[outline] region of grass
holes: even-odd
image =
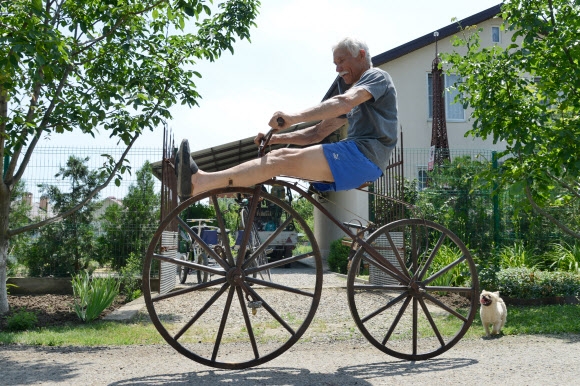
[[[151,322],[122,323],[107,321],[98,321],[90,324],[37,329],[17,332],[0,332],[0,344],[13,344],[55,346],[109,346],[166,344]],[[504,335],[564,334],[580,334],[580,305],[551,305],[547,306],[529,306],[523,307],[509,306],[507,323],[502,331]],[[480,338],[484,335],[484,331],[478,313],[473,323],[463,339],[475,339]],[[315,335],[332,333],[327,325],[321,321],[314,320],[310,327]],[[451,322],[437,320],[438,325],[445,336],[447,328],[450,332],[456,332],[456,326]],[[237,338],[242,339],[248,335],[241,331]],[[262,336],[262,332],[258,332],[257,336]],[[267,340],[276,339],[270,336]]]
[[[508,306],[508,311],[507,322],[501,332],[505,335],[529,335],[552,334],[580,334],[580,309],[580,305],[548,305],[546,306]],[[478,338],[484,335],[484,331],[478,312],[474,321],[471,327],[464,337]]]
[[[16,332],[0,332],[0,344],[17,344],[51,346],[86,346],[151,344],[159,344],[165,342],[152,323],[123,323],[107,321],[97,321],[95,322],[81,325],[63,326],[49,328],[45,328]]]

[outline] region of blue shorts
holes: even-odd
[[[383,173],[378,167],[362,154],[354,142],[350,141],[342,141],[321,145],[335,182],[330,183],[313,183],[312,186],[316,189],[322,192],[329,191],[337,191],[353,189],[357,188],[367,182],[374,181],[380,177]]]

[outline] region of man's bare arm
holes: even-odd
[[[282,112],[278,112],[273,115],[268,125],[276,130],[283,130],[297,123],[320,120],[327,120],[338,117],[347,113],[352,110],[355,106],[359,105],[372,98],[372,95],[366,89],[359,87],[353,87],[343,94],[332,97],[313,107],[298,113],[288,114]],[[280,126],[278,123],[278,118],[283,118],[284,124]]]
[[[298,131],[287,133],[273,134],[269,144],[290,144],[304,146],[319,143],[330,134],[348,122],[345,118],[330,118],[322,121],[316,125]]]

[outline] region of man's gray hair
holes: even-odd
[[[355,58],[361,49],[365,51],[365,58],[370,67],[373,67],[370,54],[368,46],[364,41],[359,40],[355,38],[347,37],[338,42],[337,44],[332,47],[333,53],[336,49],[343,48],[350,52]]]

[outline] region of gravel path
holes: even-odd
[[[241,385],[342,385],[471,384],[539,385],[544,384],[577,384],[577,365],[580,360],[580,335],[552,336],[504,336],[493,339],[463,339],[449,351],[433,359],[419,362],[410,362],[391,357],[379,351],[361,337],[350,316],[346,300],[345,279],[326,272],[321,302],[313,322],[300,341],[271,361],[252,369],[232,371],[209,368],[187,359],[168,345],[149,346],[99,347],[52,347],[0,346],[0,384],[12,385],[35,384],[180,384],[211,385],[236,382]],[[298,268],[283,271],[285,275],[276,281],[291,280],[293,286],[298,288],[302,279],[308,281],[308,275]],[[239,351],[236,343],[220,345],[220,351]]]
[[[1,383],[6,385],[55,384],[124,385],[128,384],[203,385],[235,384],[240,385],[434,385],[485,385],[490,384],[513,385],[578,385],[578,364],[580,360],[580,336],[508,336],[497,339],[463,340],[448,352],[434,359],[418,362],[402,361],[383,354],[363,341],[307,343],[298,343],[282,355],[261,366],[247,370],[231,371],[208,368],[187,359],[168,346],[142,346],[85,348],[67,347],[63,348],[6,346],[0,348]]]

